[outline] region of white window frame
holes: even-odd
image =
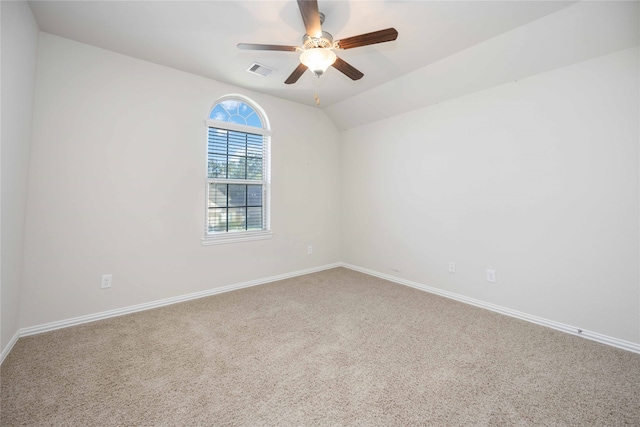
[[[205,212],[204,237],[201,242],[203,246],[237,242],[270,239],[272,235],[270,221],[271,199],[271,178],[270,171],[271,137],[272,133],[265,113],[254,101],[242,95],[232,94],[219,98],[213,105],[209,111],[208,117],[216,106],[225,100],[237,100],[250,106],[259,117],[263,125],[262,128],[206,118],[205,123],[206,140],[208,148],[208,132],[210,127],[221,129],[259,135],[263,136],[263,180],[243,180],[223,179],[226,184],[259,184],[263,186],[263,230],[221,232],[215,233],[209,232],[209,184],[220,182],[221,180],[209,177],[205,171]],[[208,156],[207,154],[205,170],[208,171]]]

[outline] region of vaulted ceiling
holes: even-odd
[[[322,28],[338,39],[391,27],[395,27],[400,35],[396,41],[337,52],[339,56],[364,73],[363,79],[353,81],[331,67],[319,80],[308,71],[293,85],[285,85],[284,81],[299,63],[299,54],[294,52],[248,51],[236,48],[237,43],[301,45],[304,27],[296,1],[29,1],[37,23],[42,31],[241,87],[308,105],[315,105],[314,92],[319,83],[321,105],[340,128],[354,127],[364,121],[341,119],[352,108],[371,109],[369,116],[376,111],[366,101],[379,102],[375,94],[397,82],[411,82],[415,90],[434,99],[411,100],[411,89],[403,88],[408,98],[402,101],[410,107],[436,102],[470,91],[482,89],[488,78],[492,85],[513,77],[497,67],[505,66],[504,59],[496,58],[496,68],[492,70],[480,69],[471,62],[455,60],[469,54],[473,48],[489,44],[526,26],[535,28],[535,24],[574,6],[576,2],[554,1],[335,1],[319,0],[319,10],[327,16]],[[538,50],[531,59],[531,52],[522,51],[523,62],[515,55],[509,60],[521,76],[536,74],[550,59]],[[551,28],[551,39],[540,29],[541,43],[549,44],[552,60],[560,54],[553,49],[554,38],[562,36],[562,22]],[[265,77],[250,73],[246,70],[256,62],[276,70]],[[443,74],[457,75],[461,82],[446,81],[447,90],[443,90]],[[485,55],[499,56],[502,49],[497,44],[494,49],[486,50]],[[429,82],[439,87],[435,95],[428,91]],[[545,68],[562,66],[561,61],[556,61]],[[565,30],[573,31],[570,21]],[[492,78],[487,73],[501,77]]]

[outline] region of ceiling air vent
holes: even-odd
[[[266,76],[270,75],[273,71],[277,71],[275,69],[258,63],[253,63],[247,70],[248,72],[262,76],[266,77]]]

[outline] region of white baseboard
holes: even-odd
[[[0,355],[0,365],[2,363],[20,337],[32,335],[81,324],[137,312],[231,291],[264,284],[317,272],[338,267],[343,267],[424,291],[462,302],[561,331],[586,338],[594,341],[640,354],[640,344],[633,343],[549,320],[446,291],[346,263],[339,262],[322,266],[240,283],[165,299],[73,318],[21,329],[15,333]]]
[[[16,331],[16,332],[0,354],[0,365],[2,364],[6,357],[10,352],[19,338],[20,336],[20,330]]]
[[[19,337],[27,336],[95,321],[156,308],[177,303],[245,288],[264,284],[276,281],[313,273],[338,267],[342,264],[335,263],[317,267],[240,283],[174,297],[131,306],[73,318],[30,327],[24,328],[19,331]]]
[[[429,286],[396,277],[365,268],[360,267],[342,262],[340,266],[356,271],[421,290],[499,313],[516,318],[578,336],[604,344],[640,354],[640,344],[619,339],[550,320],[489,303]]]

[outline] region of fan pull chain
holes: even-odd
[[[320,76],[317,76],[316,84],[316,88],[314,96],[317,106],[320,106],[319,89],[320,91]]]

